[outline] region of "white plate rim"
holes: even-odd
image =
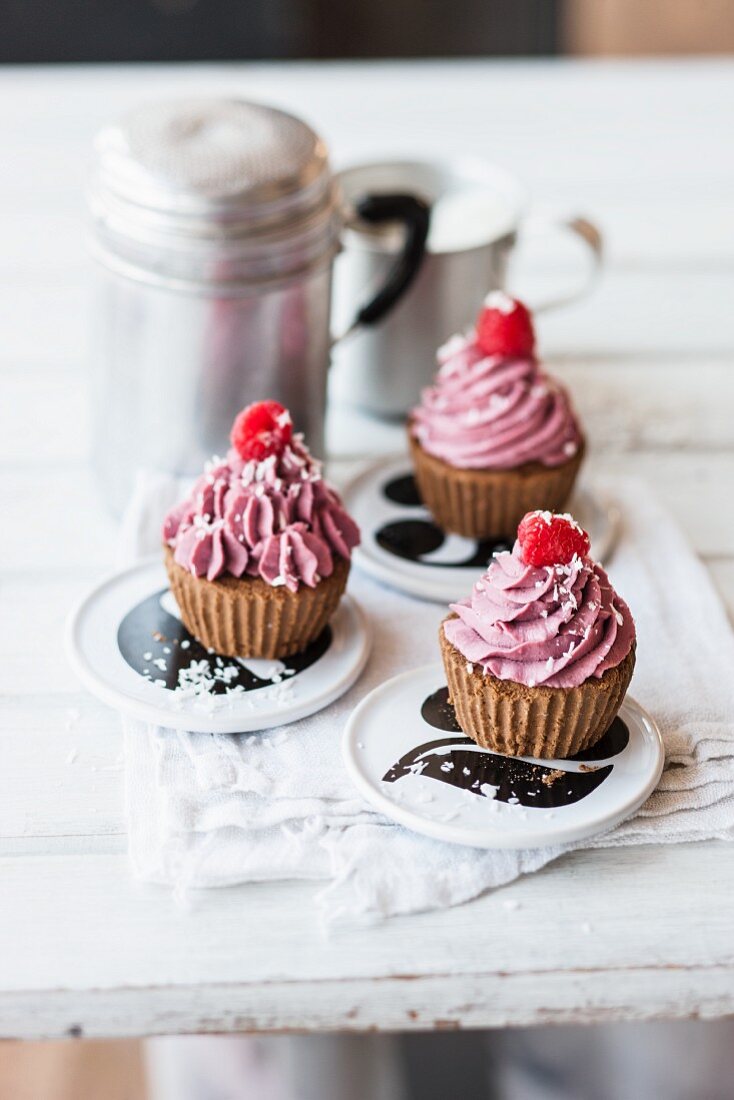
[[[74,673],[89,692],[105,704],[139,721],[182,731],[229,734],[258,732],[295,722],[318,712],[342,696],[357,680],[366,666],[372,648],[372,634],[370,622],[360,604],[352,597],[345,593],[332,620],[332,627],[336,619],[350,614],[354,621],[354,643],[358,646],[353,664],[338,680],[315,695],[286,707],[280,706],[272,711],[265,709],[240,713],[236,705],[218,712],[190,711],[185,708],[168,708],[133,697],[101,677],[89,666],[78,637],[82,619],[90,604],[112,585],[122,583],[135,574],[156,568],[162,575],[162,583],[166,584],[165,567],[158,556],[150,556],[133,565],[109,574],[89,590],[67,616],[64,633],[64,646],[67,658]]]
[[[528,835],[523,835],[522,843],[498,831],[493,833],[491,823],[487,825],[486,839],[471,838],[463,827],[429,819],[395,803],[366,779],[358,764],[357,728],[363,714],[370,706],[374,697],[395,686],[397,682],[430,675],[440,682],[446,681],[442,664],[429,664],[401,673],[377,686],[365,696],[351,714],[342,737],[342,757],[350,779],[363,797],[387,818],[413,831],[432,838],[484,850],[517,850],[558,845],[582,841],[610,830],[627,818],[646,801],[656,788],[662,774],[665,758],[664,744],[658,725],[649,713],[630,695],[625,696],[619,714],[631,713],[646,730],[657,750],[656,764],[644,787],[618,807],[613,814],[605,813],[602,820],[591,818],[582,828],[572,823],[564,827],[554,823],[551,839],[546,836],[533,843]]]

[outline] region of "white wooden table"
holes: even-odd
[[[177,907],[167,891],[135,885],[126,862],[121,743],[117,716],[81,691],[66,667],[61,648],[62,621],[71,604],[114,562],[115,526],[99,509],[85,462],[88,419],[85,355],[85,277],[81,192],[90,141],[97,125],[143,98],[164,94],[226,91],[265,99],[310,117],[331,143],[338,163],[373,154],[477,152],[505,164],[528,181],[545,208],[586,211],[599,219],[608,236],[608,271],[597,293],[583,305],[542,318],[539,334],[548,357],[573,386],[593,444],[592,466],[642,473],[655,482],[707,564],[725,601],[734,608],[734,531],[730,502],[734,471],[734,324],[731,305],[734,229],[734,63],[667,64],[485,63],[33,69],[0,72],[0,701],[0,1036],[115,1035],[238,1030],[447,1028],[696,1015],[708,1018],[734,1012],[734,858],[721,843],[580,853],[460,909],[394,920],[374,929],[345,928],[326,941],[319,930],[310,885],[287,883],[208,892],[189,911]],[[361,450],[354,427],[335,417],[331,441],[342,456]],[[370,446],[390,450],[395,434],[389,429],[369,433]]]

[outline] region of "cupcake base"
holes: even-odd
[[[442,622],[440,630],[440,642],[451,702],[462,730],[484,748],[500,754],[541,758],[567,758],[595,744],[609,728],[621,705],[632,677],[635,663],[635,646],[618,666],[607,670],[600,679],[589,679],[574,688],[531,687],[512,681],[499,679],[470,664],[445,636]]]
[[[165,563],[172,592],[177,602],[184,625],[204,646],[223,656],[278,659],[300,652],[319,636],[334,613],[345,590],[351,563],[343,558],[335,558],[332,575],[321,579],[314,589],[302,584],[294,594],[284,586],[273,587],[260,578],[223,576],[213,581],[196,577],[175,562],[172,550],[165,546]]]
[[[548,467],[538,462],[531,462],[507,470],[459,469],[427,453],[409,429],[409,439],[416,480],[423,503],[443,530],[470,538],[485,539],[494,537],[514,539],[517,527],[526,512],[538,509],[562,512],[569,498],[584,456],[585,446],[581,443],[576,454],[560,466]]]

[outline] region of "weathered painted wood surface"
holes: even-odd
[[[86,299],[81,192],[91,136],[101,122],[146,96],[216,91],[250,95],[291,107],[316,121],[341,163],[379,153],[452,155],[470,149],[515,169],[547,210],[581,209],[597,217],[608,233],[608,273],[587,303],[541,319],[541,338],[550,361],[574,389],[592,444],[591,469],[643,473],[672,507],[734,613],[734,523],[726,506],[734,479],[734,325],[731,318],[734,150],[726,126],[734,89],[734,64],[710,62],[626,65],[460,63],[10,70],[0,73],[0,373],[0,1036],[112,1035],[234,1030],[425,1028],[731,1014],[734,1010],[734,861],[721,843],[580,853],[463,908],[321,935],[311,886],[289,883],[211,892],[183,911],[166,892],[133,884],[125,857],[121,746],[117,716],[83,693],[65,666],[60,644],[64,616],[86,587],[114,567],[115,525],[100,511],[85,460],[89,421],[85,367]],[[401,431],[334,409],[330,426],[335,475],[345,477],[358,457],[399,447]]]

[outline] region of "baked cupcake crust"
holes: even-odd
[[[471,665],[463,655],[445,636],[443,620],[439,631],[440,645],[450,696],[461,729],[485,749],[506,755],[545,758],[567,758],[595,744],[609,728],[621,705],[631,680],[635,664],[635,645],[618,665],[608,669],[599,679],[589,678],[577,687],[563,688],[540,686],[530,687],[511,680],[501,680],[476,665]]]
[[[563,511],[570,496],[585,454],[585,443],[583,438],[577,452],[566,462],[556,467],[548,467],[539,462],[529,462],[514,468],[498,470],[458,468],[426,452],[415,437],[410,423],[407,430],[416,480],[423,502],[442,530],[471,538],[508,538],[515,530],[525,514],[536,509]]]
[[[283,585],[272,586],[258,577],[237,578],[227,573],[212,581],[194,575],[175,562],[172,549],[164,546],[165,563],[171,589],[179,607],[184,625],[204,646],[223,656],[278,659],[300,652],[319,636],[334,613],[345,590],[351,563],[342,557],[335,557],[332,575],[322,578],[313,589],[302,583],[294,593]]]

